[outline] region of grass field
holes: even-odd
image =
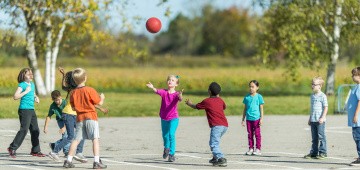
[[[318,75],[325,77],[325,72],[317,72],[313,70],[301,69],[301,75],[295,82],[287,80],[283,69],[271,70],[263,68],[252,67],[228,68],[139,68],[90,68],[86,68],[88,75],[88,80],[87,85],[92,86],[100,92],[104,92],[106,96],[106,100],[105,104],[111,111],[109,116],[157,116],[160,104],[160,98],[144,85],[150,81],[158,88],[166,88],[165,82],[167,75],[172,74],[180,75],[180,84],[177,90],[184,89],[184,98],[189,98],[196,103],[207,97],[207,90],[208,84],[214,81],[218,82],[222,87],[222,91],[221,95],[227,104],[228,107],[226,111],[226,115],[238,115],[242,114],[243,106],[242,102],[243,98],[248,92],[248,82],[253,79],[260,81],[260,88],[259,92],[264,96],[265,102],[265,114],[308,114],[309,106],[309,96],[311,93],[311,78]],[[21,68],[1,68],[0,70],[3,74],[0,79],[0,118],[18,118],[17,113],[18,101],[12,100],[12,96],[16,88],[17,84],[16,80],[18,72]],[[351,83],[351,79],[349,75],[349,68],[340,66],[337,70],[336,85],[347,83]],[[44,117],[52,100],[48,97],[41,97],[41,103],[36,106],[38,115]],[[204,112],[190,109],[183,103],[178,105],[180,114],[184,116],[200,115],[204,114]],[[329,96],[329,114],[332,114],[334,110],[334,96]],[[60,84],[61,78],[59,73],[56,78],[57,85],[55,89],[60,89]],[[66,68],[67,71],[73,68]],[[65,91],[62,96],[66,96]]]

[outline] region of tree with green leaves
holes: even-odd
[[[360,5],[359,1],[353,0],[290,0],[254,0],[263,6],[267,7],[264,12],[262,20],[259,24],[260,37],[258,46],[259,52],[259,57],[263,63],[276,66],[283,61],[294,79],[299,75],[298,68],[302,66],[319,70],[327,66],[326,94],[334,94],[335,82],[335,71],[336,65],[340,57],[340,43],[349,43],[341,40],[349,38],[349,35],[356,36],[351,38],[360,39],[360,35],[355,32],[359,32]]]

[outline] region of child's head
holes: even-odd
[[[68,89],[73,89],[77,87],[77,85],[74,80],[72,76],[73,71],[70,71],[66,73],[65,76],[64,80],[65,80],[66,87],[70,88]]]
[[[24,81],[31,81],[33,78],[33,74],[30,68],[23,68],[20,72],[17,79],[18,83],[20,83]]]
[[[80,68],[76,68],[72,73],[72,77],[75,83],[76,84],[78,85],[86,82],[87,74],[86,76],[86,71],[84,69]]]
[[[53,101],[54,102],[58,105],[60,105],[62,101],[62,99],[60,91],[56,90],[55,90],[51,92],[51,97]]]
[[[256,80],[251,80],[249,83],[250,93],[253,94],[257,93],[257,92],[259,88],[259,82]]]
[[[220,94],[221,90],[221,88],[219,84],[215,82],[212,82],[209,86],[208,90],[211,96],[218,96],[216,95]]]
[[[323,86],[324,82],[324,80],[319,76],[315,77],[312,79],[312,89],[314,92],[318,92],[320,91],[322,86]]]
[[[360,82],[360,67],[357,67],[352,70],[352,75],[353,81],[359,84]]]
[[[167,84],[169,88],[173,88],[179,85],[179,79],[180,77],[176,75],[169,75],[167,78]]]

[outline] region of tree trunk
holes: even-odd
[[[59,48],[63,35],[64,32],[66,27],[66,23],[67,21],[65,20],[62,25],[57,35],[56,40],[56,41],[53,48],[52,48],[51,65],[51,89],[54,90],[55,88],[56,66],[57,57],[59,52]]]
[[[27,28],[26,35],[26,40],[27,44],[26,46],[27,54],[27,58],[30,66],[33,72],[35,85],[36,85],[37,94],[43,96],[47,94],[46,91],[42,77],[40,71],[38,67],[36,52],[35,47],[35,41],[34,43],[35,37],[35,26],[29,24]]]
[[[327,76],[326,89],[325,93],[329,95],[333,95],[335,90],[335,74],[336,66],[339,56],[339,42],[342,24],[342,20],[341,18],[342,12],[342,8],[343,0],[335,0],[335,12],[333,36],[333,39],[332,44],[333,48],[331,54],[331,60],[328,66]]]
[[[51,61],[52,49],[51,51],[52,45],[52,27],[50,17],[49,17],[45,20],[46,30],[46,45],[45,62],[45,78],[46,90],[49,94],[53,89],[51,87]]]

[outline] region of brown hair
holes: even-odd
[[[25,74],[30,71],[32,70],[29,68],[23,68],[20,72],[17,79],[18,83],[22,83],[21,82],[25,81]]]
[[[61,95],[60,91],[56,90],[52,91],[51,94],[52,100],[54,100],[59,97],[61,96]]]
[[[357,67],[353,69],[351,73],[353,74],[351,75],[360,76],[360,67]]]

